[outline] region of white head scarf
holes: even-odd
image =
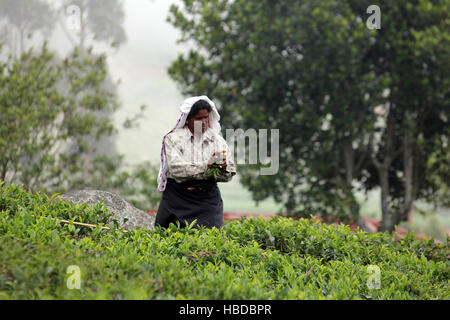
[[[210,100],[207,96],[196,96],[185,99],[180,107],[180,114],[178,119],[174,127],[164,136],[162,141],[161,156],[161,163],[157,181],[158,181],[158,191],[164,191],[167,183],[167,179],[166,175],[168,167],[166,158],[164,142],[167,135],[177,129],[184,127],[187,117],[192,107],[197,101],[201,100],[205,100],[211,106],[212,110],[209,114],[209,120],[210,130],[213,130],[214,133],[220,135],[221,127],[219,122],[220,116],[215,106],[214,102]]]

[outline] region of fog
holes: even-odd
[[[109,57],[110,69],[113,76],[122,79],[118,89],[123,106],[115,115],[117,127],[127,115],[137,113],[140,105],[144,103],[149,107],[145,112],[145,119],[141,119],[139,128],[131,130],[123,130],[118,137],[117,146],[119,152],[126,154],[126,162],[134,163],[149,159],[159,163],[160,143],[154,143],[155,140],[161,140],[162,136],[173,127],[178,117],[179,107],[183,98],[176,85],[169,77],[167,71],[168,67],[182,49],[182,47],[175,44],[181,33],[165,21],[170,5],[176,1],[159,0],[153,1],[137,0],[129,0],[124,3],[125,18],[124,25],[127,36],[127,41],[116,54]]]
[[[121,104],[120,109],[116,111],[113,118],[115,125],[119,131],[116,141],[116,147],[118,152],[125,155],[125,163],[134,165],[147,159],[158,164],[162,137],[174,126],[179,113],[179,106],[184,98],[167,73],[167,68],[180,52],[186,49],[186,45],[177,45],[176,41],[180,36],[180,32],[166,21],[170,5],[180,1],[170,0],[122,0],[125,15],[123,25],[126,35],[126,40],[117,50],[100,43],[87,42],[87,45],[93,45],[93,52],[106,53],[110,75],[117,86],[118,98]],[[61,27],[56,26],[50,38],[49,47],[62,56],[66,56],[72,47]],[[139,120],[139,127],[130,129],[123,129],[122,124],[127,117],[131,118],[135,114],[139,113],[139,107],[145,103],[148,107],[144,112],[144,118]],[[39,47],[42,43],[43,38],[37,33],[27,47]],[[69,30],[70,36],[77,38],[77,30]]]

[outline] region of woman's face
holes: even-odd
[[[198,121],[201,122],[202,126],[202,133],[206,131],[206,130],[209,126],[209,114],[207,110],[206,109],[202,109],[198,111],[196,115],[193,116],[188,120],[187,121],[188,126],[191,132],[194,133],[194,123]]]

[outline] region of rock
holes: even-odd
[[[141,210],[136,208],[124,200],[119,196],[111,192],[99,190],[80,190],[67,193],[60,196],[61,201],[70,201],[76,203],[85,203],[89,205],[97,205],[102,200],[104,200],[103,205],[114,215],[109,218],[107,225],[113,226],[113,220],[117,220],[121,228],[128,230],[139,227],[144,227],[151,230],[154,230],[155,217]],[[124,223],[125,218],[129,219]]]

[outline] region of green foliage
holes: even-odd
[[[207,171],[206,172],[206,176],[211,179],[218,180],[222,173],[225,173],[226,169],[224,167],[222,162],[226,157],[226,151],[222,151],[224,152],[219,156],[221,157],[216,158],[215,162],[211,163],[208,167]]]
[[[436,206],[440,204],[450,208],[450,148],[449,144],[450,130],[447,130],[448,134],[442,137],[436,137],[435,146],[435,150],[430,155],[426,164],[426,174],[428,175],[433,192],[432,193],[433,196],[429,196],[428,200]]]
[[[5,45],[0,66],[0,181],[24,185],[27,190],[40,190],[48,194],[56,192],[63,193],[69,190],[91,188],[111,191],[119,194],[139,208],[146,210],[157,206],[160,196],[156,189],[157,168],[148,162],[139,164],[127,172],[123,172],[123,155],[118,155],[114,147],[114,135],[117,131],[113,124],[113,115],[119,106],[116,87],[108,73],[105,54],[94,54],[85,40],[94,36],[93,42],[115,42],[116,48],[127,40],[122,26],[124,15],[122,3],[118,1],[65,1],[50,5],[45,1],[20,1],[0,0],[0,19],[2,30],[9,31],[4,40]],[[58,18],[62,29],[72,44],[74,50],[63,58],[50,51],[45,40],[41,50],[25,50],[27,42],[32,40],[32,33],[40,33],[44,38],[48,38]],[[68,5],[78,5],[84,27],[72,38],[75,33],[66,31],[68,14],[66,10]],[[123,125],[125,129],[133,128],[147,106],[142,104],[139,113],[132,118],[125,119]]]
[[[98,184],[98,189],[109,190],[118,194],[136,207],[144,211],[157,208],[162,195],[162,193],[157,190],[157,178],[159,170],[159,166],[155,165],[148,161],[145,161],[115,175],[110,179]],[[102,176],[101,171],[98,177]]]
[[[433,198],[440,180],[445,181],[445,171],[438,168],[443,158],[432,156],[433,175],[427,175],[426,164],[431,155],[441,148],[438,141],[448,140],[449,70],[449,0],[381,1],[381,30],[369,30],[366,25],[368,3],[363,1],[285,0],[281,1],[261,0],[212,1],[186,0],[180,5],[172,5],[167,20],[182,32],[180,42],[192,42],[195,49],[179,55],[169,68],[169,73],[187,96],[203,92],[217,100],[225,127],[243,128],[280,128],[280,167],[276,176],[263,176],[258,174],[261,165],[238,167],[242,183],[252,192],[254,200],[262,200],[270,196],[283,205],[286,212],[298,216],[306,216],[313,212],[324,216],[333,215],[343,218],[359,215],[359,207],[355,198],[356,184],[359,190],[367,191],[382,187],[383,227],[390,231],[400,221],[406,219],[414,201]]]
[[[139,228],[126,233],[114,228],[110,231],[59,223],[47,217],[55,217],[101,225],[109,214],[104,207],[89,208],[63,202],[51,202],[57,195],[48,196],[26,192],[21,186],[0,186],[0,298],[5,299],[449,299],[448,281],[450,274],[449,261],[449,238],[446,245],[435,245],[432,240],[418,242],[411,233],[403,240],[393,240],[387,233],[371,234],[360,231],[352,231],[346,226],[325,225],[305,219],[295,220],[278,217],[265,222],[262,218],[227,222],[222,230],[186,227],[181,229],[172,224],[168,229],[157,227],[154,232]],[[66,270],[71,264],[80,267],[81,289],[68,289],[67,284],[70,275]],[[370,264],[380,268],[380,289],[370,289],[367,284],[371,276],[367,268]]]
[[[27,190],[41,190],[46,193],[63,192],[74,189],[93,188],[119,193],[126,199],[133,198],[132,202],[144,211],[156,206],[160,196],[156,191],[156,168],[149,163],[143,163],[135,167],[132,172],[121,172],[123,155],[115,155],[113,149],[89,158],[93,151],[92,141],[109,135],[118,130],[114,127],[111,116],[100,120],[96,113],[100,111],[113,112],[119,107],[114,88],[105,88],[103,81],[107,74],[106,55],[95,56],[89,49],[83,56],[77,49],[61,61],[48,49],[45,42],[40,53],[35,53],[31,50],[16,59],[11,56],[6,62],[0,62],[0,148],[0,180],[8,183],[23,184]],[[130,129],[142,115],[138,113],[132,120],[126,119]],[[146,109],[144,104],[140,109],[141,113]]]
[[[221,174],[221,173],[223,170],[221,166],[222,165],[216,164],[212,164],[210,168],[209,167],[206,173],[206,176],[215,179],[213,180],[217,180]]]
[[[20,55],[25,51],[26,43],[32,39],[35,32],[40,32],[45,38],[49,38],[52,30],[55,26],[56,20],[51,7],[47,1],[39,0],[0,0],[0,42],[5,42],[8,47],[10,53],[15,56]]]
[[[75,1],[72,0],[64,2],[67,4],[78,5],[83,10],[82,14],[86,11],[89,17],[85,22],[87,27],[91,33],[95,35],[94,39],[99,42],[102,41],[112,46],[110,47],[118,47],[126,41],[126,34],[123,25],[125,15],[122,2],[117,0],[97,0],[81,1],[77,0]]]
[[[325,1],[240,1],[186,2],[184,7],[172,5],[168,20],[182,31],[182,41],[194,41],[202,50],[192,50],[186,55],[180,55],[169,69],[169,73],[182,87],[185,93],[206,92],[220,102],[223,125],[238,128],[280,128],[280,168],[275,177],[258,175],[261,164],[239,166],[241,181],[252,193],[256,201],[272,196],[277,202],[284,204],[284,211],[297,216],[308,216],[311,212],[324,215],[337,215],[343,219],[358,215],[360,209],[352,192],[352,182],[361,168],[363,155],[356,153],[348,159],[353,174],[347,175],[343,149],[352,143],[352,137],[363,140],[361,132],[369,123],[374,114],[367,110],[376,100],[376,86],[369,86],[367,81],[374,78],[360,65],[360,61],[370,48],[370,39],[373,35],[349,8],[347,2]],[[375,98],[370,101],[360,98],[366,94]],[[321,130],[321,125],[327,125],[328,129]]]
[[[49,40],[56,26],[62,28],[63,34],[73,47],[77,47],[83,51],[91,44],[102,42],[116,49],[126,41],[126,35],[123,26],[124,16],[123,3],[117,0],[63,0],[59,1],[35,0],[0,0],[0,27],[3,31],[0,35],[0,41],[5,41],[13,55],[19,55],[32,45],[33,35],[38,34]],[[69,19],[78,17],[68,15],[67,9],[70,5],[77,6],[80,15],[79,22],[83,27],[75,33],[68,28]]]
[[[98,137],[110,134],[115,130],[111,119],[98,120],[92,112],[98,110],[115,110],[119,107],[116,98],[111,92],[100,87],[106,75],[106,56],[93,56],[90,50],[83,58],[77,50],[61,61],[48,50],[45,42],[40,52],[36,54],[31,50],[25,53],[18,59],[10,58],[5,62],[0,62],[0,85],[2,89],[0,95],[0,181],[20,182],[33,191],[44,187],[50,190],[72,186],[72,182],[77,180],[76,174],[88,165],[81,159],[89,150],[86,140],[91,135]],[[61,151],[62,146],[72,141],[73,149]],[[12,175],[6,177],[8,170]]]

